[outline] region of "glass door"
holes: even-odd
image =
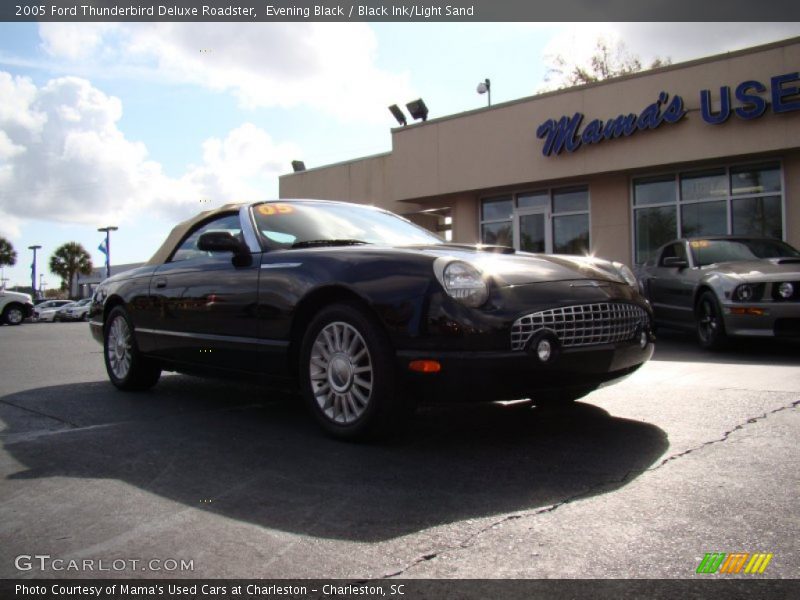
[[[549,211],[544,207],[517,209],[513,215],[514,233],[514,246],[521,251],[540,253],[552,253],[552,243]]]

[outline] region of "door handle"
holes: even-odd
[[[156,288],[165,288],[167,284],[167,280],[164,278],[160,278],[156,280],[155,285],[156,283]]]

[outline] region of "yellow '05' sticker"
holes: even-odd
[[[709,242],[706,240],[695,240],[690,243],[691,247],[694,248],[705,248],[709,246]]]
[[[292,213],[294,209],[291,205],[279,203],[275,204],[265,204],[259,205],[257,209],[260,214],[266,216],[271,216],[275,215],[288,214]]]

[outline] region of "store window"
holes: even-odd
[[[674,238],[710,235],[737,234],[783,239],[782,207],[783,199],[781,168],[777,162],[752,165],[723,167],[707,170],[678,173],[655,177],[638,178],[633,180],[633,197],[635,252],[635,263],[640,264],[647,261],[658,247]]]
[[[520,240],[514,240],[514,219],[516,214],[529,212],[541,209],[546,212],[547,221],[543,224],[529,216],[524,223],[518,224],[519,236],[534,237],[541,242],[541,247],[535,243],[521,244],[532,251],[543,251],[567,254],[584,254],[589,252],[590,243],[589,195],[587,186],[577,186],[483,199],[481,203],[481,220],[480,225],[481,241],[486,244],[500,244],[521,248]],[[538,229],[546,226],[552,235],[547,237]],[[551,239],[552,248],[544,248],[544,239]]]
[[[482,200],[481,211],[481,241],[486,244],[512,246],[513,244],[512,223],[514,200],[512,196],[506,196]]]

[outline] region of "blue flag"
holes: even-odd
[[[98,247],[98,248],[102,253],[107,255],[108,254],[106,244],[106,240],[103,240]]]

